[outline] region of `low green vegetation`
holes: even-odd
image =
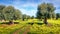
[[[48,20],[48,23],[53,24],[50,26],[48,26],[44,24],[40,25],[42,24],[39,25],[37,24],[33,24],[31,28],[30,27],[30,32],[27,33],[30,34],[60,34],[60,21],[58,20]]]
[[[16,31],[20,29],[22,30],[19,32],[21,34],[25,31],[26,25],[31,25],[30,32],[29,30],[28,34],[60,34],[60,20],[53,20],[49,19],[48,22],[53,25],[50,26],[46,25],[42,22],[44,21],[40,21],[36,19],[29,19],[28,21],[24,21],[16,20],[20,22],[19,24],[8,25],[4,24],[0,24],[0,34],[12,34]],[[35,23],[33,25],[29,24],[26,23]],[[22,27],[22,28],[21,29],[21,27]]]

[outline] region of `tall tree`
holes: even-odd
[[[9,7],[5,7],[3,10],[3,13],[6,20],[9,20],[9,23],[12,24],[13,24],[13,21],[11,20],[16,20],[21,18],[21,12],[13,7],[14,6],[7,6]]]
[[[5,15],[4,15],[6,20],[11,20],[13,18],[14,12],[15,11],[14,7],[10,6],[7,7],[3,9]]]
[[[45,24],[48,24],[47,19],[48,18],[48,15],[49,17],[51,16],[52,17],[52,15],[54,13],[55,7],[53,6],[53,4],[50,3],[43,3],[41,5],[38,5],[38,9],[37,9],[38,11],[37,11],[37,15],[36,15],[38,19],[42,19],[42,16],[44,18],[44,22]],[[50,15],[50,16],[49,15]]]
[[[27,17],[26,13],[25,15],[24,13],[22,17],[22,18],[24,22]]]
[[[27,15],[27,20],[32,18],[31,17],[31,16]]]

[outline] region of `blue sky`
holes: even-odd
[[[53,3],[56,8],[55,13],[60,13],[60,0],[0,0],[0,4],[8,6],[8,5],[12,5],[13,6],[17,9],[18,9],[24,14],[30,15],[30,16],[34,15],[35,16],[37,11],[37,7],[39,3],[40,4],[44,2],[49,3]]]

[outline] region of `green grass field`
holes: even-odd
[[[40,21],[36,19],[29,19],[28,21],[24,21],[18,20],[16,21],[20,23],[18,24],[8,25],[4,24],[0,24],[0,34],[12,34],[16,31],[20,29],[21,30],[17,33],[19,34],[23,34],[28,28],[27,26],[31,25],[27,23],[35,23],[32,25],[31,26],[29,30],[30,31],[26,33],[29,34],[60,34],[60,19],[58,20],[52,20],[48,19],[48,23],[51,23],[52,25],[53,26],[48,26],[44,24],[43,25],[43,21]]]

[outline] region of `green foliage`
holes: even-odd
[[[3,9],[5,19],[7,20],[11,20],[13,18],[14,10],[15,10],[14,7],[10,6],[7,7]]]
[[[56,15],[56,19],[60,18],[60,13],[57,13]]]
[[[13,6],[8,6],[0,5],[0,20],[15,20],[23,18],[22,17],[22,15],[21,10],[20,12],[17,8],[16,10]]]
[[[31,19],[32,18],[28,15],[27,14],[27,19]]]
[[[15,9],[14,18],[13,16],[14,20],[21,19],[22,19],[22,15],[21,11],[17,9],[16,11]]]
[[[34,19],[34,16],[32,16],[31,19]]]
[[[24,22],[27,17],[27,15],[25,14],[22,15],[22,19]]]
[[[25,19],[27,18],[27,15],[25,14],[24,13],[22,17]]]
[[[31,18],[29,15],[23,14],[22,18],[24,22],[24,20],[32,19]]]
[[[43,17],[52,18],[53,13],[54,15],[55,6],[54,8],[53,4],[49,3],[42,3],[40,6],[39,4],[37,10],[38,10],[36,15],[38,19],[41,19],[42,17],[45,18]]]
[[[6,7],[4,5],[0,5],[0,20],[4,19],[3,9]]]

